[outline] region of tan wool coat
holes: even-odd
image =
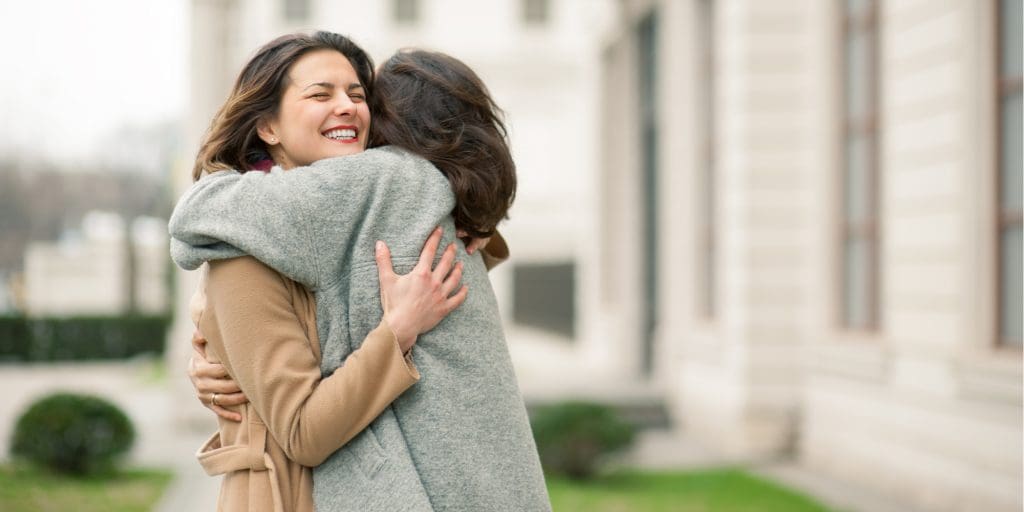
[[[404,357],[394,334],[383,320],[336,371],[321,380],[319,339],[316,325],[314,296],[307,289],[249,256],[209,262],[190,306],[193,321],[207,341],[207,360],[223,364],[251,402],[230,408],[242,415],[241,423],[218,418],[219,428],[199,450],[196,457],[208,475],[224,475],[216,510],[227,512],[242,511],[313,512],[312,469],[362,431],[393,401],[420,378],[411,358],[414,350]],[[507,244],[497,233],[482,255],[489,269],[508,258]]]

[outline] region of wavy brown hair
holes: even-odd
[[[507,142],[507,131],[502,120],[502,112],[495,103],[480,78],[463,62],[442,53],[419,50],[406,50],[393,55],[378,71],[375,87],[375,99],[371,99],[373,114],[369,142],[370,147],[388,144],[403,148],[430,161],[449,179],[456,198],[454,214],[455,225],[473,237],[487,237],[493,235],[498,222],[506,217],[514,199],[517,184],[515,167]]]
[[[257,134],[257,126],[260,121],[277,115],[280,101],[289,82],[288,71],[299,58],[311,51],[323,49],[335,50],[345,56],[353,66],[369,101],[373,98],[374,67],[373,62],[366,52],[347,37],[332,32],[318,31],[312,34],[291,34],[282,36],[268,43],[258,50],[241,71],[227,100],[214,117],[199,149],[192,172],[193,179],[198,180],[203,172],[233,169],[245,172],[256,162],[270,157],[267,147]]]

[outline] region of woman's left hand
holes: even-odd
[[[466,252],[469,254],[473,254],[476,250],[480,249],[480,250],[484,249],[490,240],[490,237],[482,238],[476,238],[470,237],[466,231],[460,229],[456,231],[456,236],[462,240],[466,248]]]
[[[226,409],[225,406],[232,406],[247,403],[248,399],[228,373],[225,367],[221,364],[208,361],[206,355],[206,340],[199,331],[195,330],[192,337],[193,353],[189,360],[187,374],[193,386],[196,390],[196,395],[201,403],[219,416],[230,421],[240,422],[242,418],[239,413]]]

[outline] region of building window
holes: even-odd
[[[419,20],[420,12],[420,4],[419,0],[393,0],[392,5],[392,10],[393,20],[399,24],[411,24],[415,23]]]
[[[544,24],[548,21],[549,13],[549,0],[521,0],[522,10],[522,15],[524,23],[528,25],[537,25]]]
[[[513,318],[516,323],[551,331],[573,339],[575,332],[575,266],[571,263],[559,263],[555,264],[518,264],[513,267]]]
[[[702,0],[697,4],[698,12],[698,34],[697,47],[699,52],[698,95],[699,109],[695,109],[699,116],[698,124],[701,128],[700,132],[698,173],[699,193],[696,201],[699,205],[698,220],[698,277],[697,296],[698,314],[707,319],[714,318],[716,309],[715,294],[717,272],[715,264],[717,249],[715,203],[716,192],[715,185],[715,120],[714,99],[715,77],[714,16],[712,0]]]
[[[306,22],[310,16],[310,0],[284,0],[283,5],[284,13],[284,17],[287,22],[294,23],[299,23]]]
[[[657,89],[659,52],[658,43],[658,21],[657,12],[653,12],[639,22],[637,30],[639,73],[638,81],[640,129],[640,166],[642,177],[642,258],[642,333],[644,342],[642,363],[644,372],[649,374],[653,367],[653,351],[658,309],[658,269],[659,265],[658,250],[659,205],[658,196],[658,160],[659,144],[658,121],[659,106]]]
[[[998,246],[998,315],[999,337],[1002,345],[1018,347],[1022,346],[1022,277],[1022,184],[1022,82],[1022,4],[1021,0],[1000,0],[997,20],[998,68],[997,94],[998,152],[997,182],[998,186],[997,214]]]
[[[841,201],[841,284],[840,288],[841,322],[844,328],[863,330],[877,329],[880,282],[879,275],[879,239],[878,104],[878,2],[871,0],[844,0],[843,61],[842,79],[843,89],[843,121]]]

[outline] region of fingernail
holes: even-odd
[[[378,240],[375,245],[378,252],[383,250],[384,248],[384,244],[382,241]]]

